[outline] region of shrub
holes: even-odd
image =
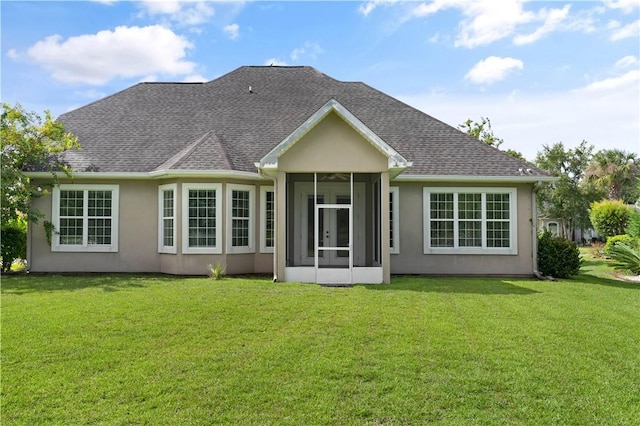
[[[634,210],[631,214],[629,220],[626,230],[626,234],[630,235],[631,237],[636,239],[640,239],[640,212]]]
[[[551,276],[557,278],[568,278],[578,274],[581,262],[579,250],[577,244],[562,237],[555,237],[549,231],[539,234],[538,239],[538,267],[540,272],[544,275]]]
[[[605,200],[592,203],[589,212],[591,222],[597,232],[605,239],[611,236],[624,234],[632,213],[632,209],[624,204],[619,200]]]
[[[629,244],[622,242],[617,242],[610,250],[609,255],[614,261],[614,265],[617,269],[628,270],[635,274],[640,274],[640,251],[637,247],[635,248]]]
[[[12,265],[15,260],[26,258],[27,235],[26,222],[22,220],[18,220],[5,223],[0,230],[0,253],[2,260],[2,271],[6,272],[10,271]]]
[[[209,272],[209,276],[215,280],[220,280],[224,274],[224,269],[222,265],[219,263],[214,264],[216,265],[209,264],[208,266]]]
[[[631,246],[632,244],[632,238],[628,235],[624,234],[626,235],[619,235],[613,236],[608,238],[606,243],[604,247],[604,254],[610,257],[610,251],[614,246],[616,243],[621,242]]]

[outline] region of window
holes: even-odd
[[[227,253],[247,253],[254,252],[254,228],[253,224],[255,189],[253,186],[229,184],[227,187]]]
[[[62,184],[53,189],[53,206],[52,217],[56,231],[52,243],[52,250],[76,252],[82,251],[97,252],[118,252],[118,213],[119,189],[118,185],[82,185]]]
[[[424,188],[424,253],[488,254],[517,254],[516,239],[516,189],[512,188]]]
[[[205,184],[191,183],[182,185],[182,238],[183,244],[182,253],[221,253],[220,233],[221,211],[220,207],[221,201],[221,184]]]
[[[261,226],[260,251],[264,253],[272,253],[274,248],[275,242],[275,194],[273,190],[273,187],[261,186],[260,190],[261,208]]]
[[[399,187],[390,187],[389,202],[389,218],[390,222],[389,227],[390,233],[389,238],[390,254],[399,254],[399,207]]]
[[[158,222],[159,226],[158,241],[158,253],[176,253],[176,204],[177,184],[159,185],[158,202],[158,207],[159,217]]]

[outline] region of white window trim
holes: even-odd
[[[261,220],[260,225],[260,253],[274,253],[274,247],[266,247],[266,232],[267,231],[266,224],[267,217],[266,212],[266,196],[267,192],[272,192],[274,195],[274,214],[275,212],[275,194],[273,186],[260,186],[260,198],[261,202],[260,211],[260,216]],[[274,215],[274,226],[276,221],[276,217]],[[276,239],[276,235],[274,235],[274,246]]]
[[[177,197],[178,197],[177,190],[177,184],[172,184],[160,185],[158,188],[158,253],[175,254],[177,253]],[[164,246],[164,191],[173,191],[173,227],[174,233],[173,238],[174,246]]]
[[[83,191],[83,194],[90,190],[101,191],[112,191],[111,220],[111,245],[91,245],[87,243],[88,235],[88,202],[83,202],[83,244],[79,245],[74,245],[60,244],[60,234],[57,232],[52,236],[52,244],[51,249],[55,252],[118,252],[119,219],[119,185],[107,185],[97,184],[93,185],[85,184],[62,184],[53,188],[52,211],[52,220],[56,231],[60,230],[60,192],[64,190]]]
[[[183,183],[181,188],[182,196],[182,216],[181,220],[182,226],[182,254],[222,254],[221,230],[223,219],[221,215],[222,210],[221,206],[223,198],[222,193],[222,185],[219,183]],[[189,247],[189,190],[196,190],[198,189],[214,190],[216,195],[216,205],[215,209],[216,221],[215,235],[216,245],[213,247]]]
[[[424,254],[467,254],[490,255],[518,255],[517,246],[518,241],[517,234],[517,227],[518,223],[517,212],[517,188],[493,187],[423,187],[423,232]],[[510,216],[509,223],[510,247],[506,248],[494,248],[486,247],[486,225],[487,221],[485,213],[486,208],[485,197],[483,194],[482,217],[482,247],[458,247],[458,237],[457,239],[458,220],[454,219],[454,243],[454,247],[431,247],[430,230],[430,194],[437,193],[476,193],[491,194],[506,193],[510,194]],[[458,206],[456,202],[454,205],[454,218],[457,218]]]
[[[394,236],[393,245],[390,244],[389,251],[390,249],[390,254],[400,254],[400,237],[399,214],[400,210],[399,205],[399,187],[395,186],[389,187],[391,200],[393,205],[393,217],[391,218],[393,227],[392,231]]]
[[[255,211],[255,186],[236,184],[226,184],[226,245],[228,254],[251,253],[255,253],[255,227],[254,223]],[[232,228],[233,223],[232,210],[232,195],[234,190],[239,191],[244,191],[249,192],[248,244],[248,246],[233,247]]]

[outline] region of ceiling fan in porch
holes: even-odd
[[[350,173],[328,173],[330,174],[325,174],[320,177],[320,180],[327,181],[325,180],[333,181],[337,181],[335,180],[341,181],[345,181],[349,180],[350,176]]]

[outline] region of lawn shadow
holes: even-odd
[[[471,278],[451,277],[406,276],[393,276],[390,284],[374,285],[361,285],[367,289],[379,291],[403,291],[426,292],[473,294],[502,295],[526,295],[540,293],[540,292],[532,289],[516,285],[509,281],[503,278],[481,278],[475,277]]]
[[[600,259],[583,258],[579,276],[572,279],[589,284],[593,284],[621,288],[640,290],[640,282],[627,281],[617,278],[614,271],[606,260]]]
[[[130,288],[146,288],[151,281],[163,281],[170,278],[164,276],[152,275],[108,274],[26,274],[22,274],[10,274],[2,276],[1,290],[3,294],[24,294],[38,292],[71,291],[80,290],[90,288],[99,288],[106,292],[113,292]]]

